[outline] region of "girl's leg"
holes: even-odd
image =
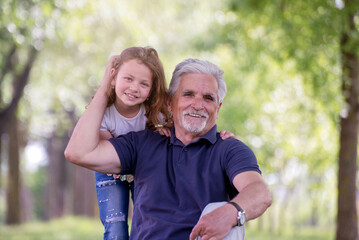
[[[96,185],[96,189],[98,200],[99,209],[100,217],[101,221],[105,228],[104,236],[104,240],[126,240],[129,238],[128,231],[128,227],[127,220],[128,216],[129,194],[129,186],[127,181],[122,182],[118,179],[114,179],[113,176],[108,176],[105,174],[95,172]]]

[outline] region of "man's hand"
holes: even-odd
[[[201,240],[219,240],[224,238],[229,232],[236,223],[236,211],[234,207],[227,204],[223,205],[225,206],[220,207],[205,215],[201,217],[199,221],[193,229],[190,235],[190,240],[195,240],[199,235],[201,238]]]

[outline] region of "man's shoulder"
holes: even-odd
[[[215,144],[218,144],[226,146],[233,146],[238,145],[236,146],[245,145],[240,139],[231,137],[227,138],[223,140],[220,136],[220,133],[218,132],[217,131],[216,136],[217,140]]]
[[[233,150],[240,151],[247,150],[251,152],[252,151],[249,146],[242,141],[242,140],[234,138],[231,137],[224,140],[219,136],[219,133],[217,133],[217,140],[215,144],[219,148],[224,150],[225,152]]]

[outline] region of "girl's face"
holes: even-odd
[[[119,100],[125,105],[131,107],[139,105],[145,101],[149,97],[150,91],[152,87],[152,74],[149,68],[135,59],[133,59],[123,63],[120,68],[116,77],[111,82],[112,86],[115,86],[116,98],[116,104]]]

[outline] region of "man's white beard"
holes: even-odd
[[[182,118],[182,122],[185,129],[190,132],[194,133],[198,133],[202,131],[205,127],[208,119],[208,115],[207,114],[202,112],[198,112],[186,111],[187,112],[183,112]],[[206,116],[205,120],[202,120],[201,123],[197,124],[192,124],[186,120],[185,115],[191,113],[192,113],[201,115]]]

